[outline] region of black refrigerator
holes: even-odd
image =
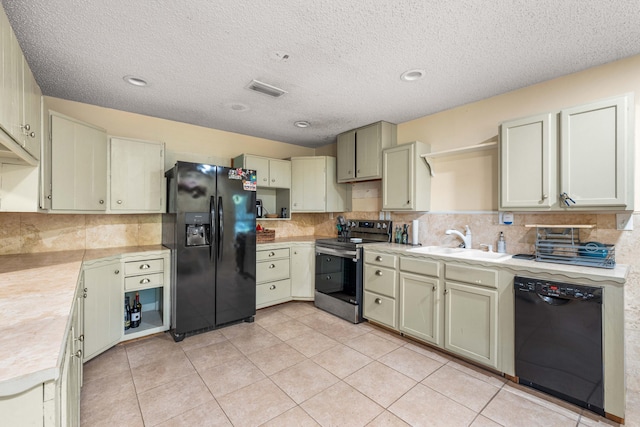
[[[175,166],[165,173],[167,180],[167,213],[163,215],[163,245],[171,250],[172,301],[171,332],[175,341],[181,341],[186,336],[209,330],[240,321],[253,321],[256,310],[256,175],[256,171],[185,162],[177,162]]]

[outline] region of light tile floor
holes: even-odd
[[[507,381],[501,377],[434,350],[365,323],[354,325],[315,308],[312,303],[293,302],[257,311],[255,323],[243,323],[187,338],[176,344],[168,333],[117,346],[85,364],[81,408],[82,426],[355,426],[587,426],[615,424],[582,409]]]

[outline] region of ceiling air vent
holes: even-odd
[[[287,93],[287,92],[281,89],[271,85],[256,80],[252,80],[247,87],[249,89],[269,96],[277,98]]]

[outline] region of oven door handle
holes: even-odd
[[[351,258],[353,262],[358,262],[360,258],[359,251],[349,251],[333,249],[334,248],[320,247],[316,246],[316,254],[334,255],[343,258]]]

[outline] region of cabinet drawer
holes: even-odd
[[[397,286],[396,271],[388,268],[380,267],[375,265],[365,264],[364,279],[364,289],[394,298],[397,296]]]
[[[164,268],[163,259],[151,259],[153,260],[134,261],[125,263],[125,276],[129,276],[133,275],[153,273],[158,272],[162,272]]]
[[[381,254],[382,253],[369,252],[365,251],[365,255],[364,259],[365,263],[368,263],[385,267],[394,268],[395,270],[397,263],[397,257],[393,255]]]
[[[438,277],[440,273],[440,263],[437,261],[400,257],[400,270],[417,274]]]
[[[262,284],[256,286],[256,306],[259,307],[266,304],[277,302],[290,299],[291,295],[291,284],[289,279]]]
[[[494,288],[497,288],[498,278],[498,272],[495,270],[477,267],[473,267],[447,263],[445,269],[445,278],[451,280]]]
[[[290,258],[290,248],[281,248],[283,249],[261,250],[256,251],[256,259],[258,262],[263,261],[276,259],[283,258]]]
[[[290,274],[290,259],[283,259],[256,263],[256,281],[259,283],[276,281],[277,280],[288,279]]]
[[[365,290],[364,293],[364,304],[363,311],[364,317],[370,320],[379,322],[397,330],[396,300],[372,293]]]
[[[125,291],[129,291],[152,288],[159,287],[163,285],[163,273],[152,273],[154,274],[149,274],[127,277],[125,277]]]

